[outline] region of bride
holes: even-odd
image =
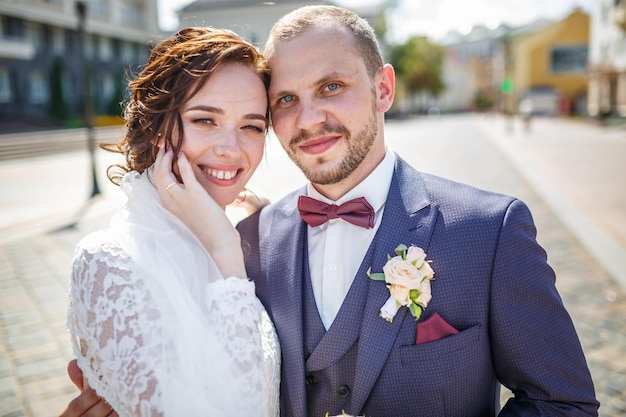
[[[91,233],[78,244],[73,262],[68,320],[76,361],[85,381],[103,400],[98,406],[110,406],[121,416],[244,415],[278,416],[280,352],[277,337],[269,317],[254,294],[254,283],[247,281],[240,238],[223,211],[238,196],[262,159],[268,123],[267,87],[269,83],[269,68],[256,49],[229,31],[206,28],[186,28],[156,46],[143,70],[130,84],[131,95],[125,113],[127,131],[121,143],[104,145],[106,149],[126,155],[126,165],[109,169],[109,178],[120,185],[129,198],[125,207],[113,218],[110,229]],[[201,242],[164,206],[161,199],[176,198],[192,190],[187,187],[202,187],[206,193],[191,193],[210,207],[213,232]],[[65,415],[81,415],[81,407],[91,407],[84,394],[71,402]]]

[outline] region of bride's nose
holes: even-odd
[[[215,145],[215,151],[217,155],[231,156],[240,154],[242,150],[240,145],[238,129],[233,129],[229,128],[224,131],[222,135],[217,139],[217,143]]]

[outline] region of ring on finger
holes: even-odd
[[[170,188],[174,186],[180,184],[176,181],[174,182],[173,182],[165,186],[165,190],[168,191],[169,191]]]

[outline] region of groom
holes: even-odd
[[[296,10],[276,22],[264,51],[270,61],[272,80],[269,92],[273,129],[289,155],[311,183],[239,224],[242,239],[251,244],[246,270],[255,281],[258,295],[274,320],[283,354],[281,393],[283,415],[296,417],[346,413],[369,416],[495,416],[499,411],[499,385],[504,384],[516,394],[501,410],[499,416],[596,416],[598,407],[593,386],[576,332],[554,285],[555,275],[546,262],[546,254],[535,240],[535,227],[526,205],[513,198],[489,193],[417,172],[384,144],[384,114],[392,104],[394,93],[394,70],[382,62],[373,31],[366,22],[347,10],[329,6],[311,6]],[[398,244],[415,245],[424,249],[434,272],[430,301],[417,323],[407,307],[400,308],[390,323],[379,315],[390,294],[385,282],[369,279],[367,271],[379,272]],[[349,210],[342,203],[364,197],[352,206],[372,208],[374,215],[357,225],[351,223],[361,212],[344,221],[338,214]],[[327,208],[300,196],[305,195],[334,206]]]
[[[273,72],[269,94],[273,127],[286,151],[311,183],[239,224],[242,239],[250,245],[246,268],[275,324],[282,348],[281,410],[284,416],[303,417],[345,413],[368,416],[596,416],[599,405],[576,332],[554,285],[555,275],[546,262],[546,252],[535,242],[535,227],[527,207],[520,200],[479,190],[417,172],[384,144],[384,114],[392,105],[394,90],[394,68],[383,64],[373,30],[364,20],[344,9],[328,6],[303,7],[281,18],[273,28],[265,50]],[[370,279],[367,272],[381,273],[388,257],[399,244],[423,248],[434,272],[429,303],[417,322],[407,307],[401,307],[389,322],[379,315],[390,294],[385,282]],[[79,408],[93,401],[92,416],[109,407],[87,390],[65,415],[80,415]],[[499,384],[511,389],[515,395],[499,412]],[[301,196],[332,204],[329,208]],[[357,214],[346,213],[356,206]]]

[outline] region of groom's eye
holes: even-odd
[[[282,104],[287,104],[293,102],[295,99],[296,98],[292,95],[288,95],[283,97],[278,101]]]

